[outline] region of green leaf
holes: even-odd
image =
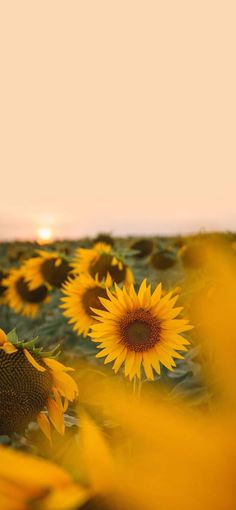
[[[16,332],[16,328],[12,329],[7,335],[7,337],[10,342],[14,344],[18,343],[18,336]]]

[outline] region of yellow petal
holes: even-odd
[[[126,357],[127,351],[126,347],[124,350],[118,357],[115,361],[113,367],[112,367],[115,372],[116,374],[124,361]]]
[[[73,379],[67,374],[61,371],[56,371],[58,372],[53,372],[53,378],[54,384],[56,388],[62,396],[63,396],[69,399],[67,400],[73,401],[76,397],[78,394],[78,389],[77,385]]]
[[[135,360],[135,352],[133,351],[127,353],[125,364],[125,376],[127,376],[131,373]]]
[[[8,341],[6,333],[0,328],[0,345],[2,345],[6,342]]]
[[[62,371],[66,372],[70,371],[74,371],[74,368],[64,366],[63,364],[56,360],[52,358],[43,358],[44,361],[47,366],[53,370],[58,371]]]
[[[29,352],[27,349],[24,349],[23,351],[27,359],[31,364],[31,365],[39,371],[44,372],[46,369],[40,365],[39,364]]]
[[[148,280],[144,279],[139,289],[138,294],[139,301],[141,306],[143,305],[143,299],[146,291],[146,287],[147,281]]]
[[[44,434],[49,440],[51,443],[51,430],[50,423],[46,415],[42,412],[40,412],[37,416],[37,422],[40,428]]]
[[[47,407],[50,420],[57,431],[60,435],[64,435],[65,428],[64,421],[64,416],[62,411],[56,401],[51,398],[49,398],[47,402]]]
[[[17,352],[17,348],[12,344],[9,342],[5,342],[0,348],[0,349],[4,350],[7,354],[11,354],[15,352]]]
[[[143,364],[146,375],[148,379],[154,380],[153,372],[150,361],[146,355],[146,353],[144,353],[143,356]]]

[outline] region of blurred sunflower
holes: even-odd
[[[208,251],[207,243],[203,241],[196,240],[187,244],[186,244],[180,248],[180,254],[184,267],[188,269],[200,269],[204,267],[207,263],[209,258]]]
[[[0,446],[0,506],[1,510],[31,510],[36,507],[39,510],[72,510],[79,509],[89,499],[89,494],[87,490],[74,483],[68,474],[60,467],[46,460],[21,452],[10,449]]]
[[[37,251],[38,256],[30,259],[26,261],[24,265],[25,269],[26,279],[29,285],[30,290],[33,290],[41,285],[46,285],[49,289],[53,287],[60,287],[64,283],[72,269],[66,259],[57,252],[49,252],[41,250]]]
[[[154,253],[151,258],[151,263],[154,268],[158,270],[165,270],[170,268],[175,265],[176,261],[177,261],[176,254],[173,250],[168,249],[164,249]]]
[[[93,278],[97,275],[98,279],[101,280],[105,279],[109,273],[114,282],[119,283],[124,282],[125,284],[129,284],[133,282],[133,275],[131,269],[123,263],[121,259],[114,254],[111,246],[104,243],[97,243],[90,249],[79,248],[76,253],[76,258],[73,264],[72,264],[76,273],[84,273],[88,272]]]
[[[93,244],[102,243],[104,243],[113,247],[115,243],[115,242],[112,236],[108,233],[99,233],[94,239]]]
[[[39,311],[41,305],[45,303],[49,302],[50,298],[48,294],[48,288],[44,285],[40,285],[33,290],[30,290],[26,278],[26,274],[25,269],[26,268],[22,267],[18,269],[11,269],[8,274],[7,278],[3,279],[2,284],[7,287],[7,288],[4,294],[4,297],[8,306],[14,310],[15,312],[20,313],[24,316],[28,316],[35,317]]]
[[[37,419],[39,426],[49,440],[51,436],[51,423],[60,434],[64,435],[64,413],[68,405],[68,401],[72,401],[76,398],[78,391],[76,382],[66,373],[74,369],[65,366],[50,356],[54,353],[43,353],[41,349],[35,347],[36,340],[25,342],[20,342],[14,332],[14,339],[10,333],[8,337],[0,328],[0,434],[10,435],[15,432],[23,431],[27,426],[29,422]],[[44,411],[47,407],[48,418]]]
[[[113,369],[116,373],[124,362],[125,364],[125,374],[132,380],[134,376],[141,377],[140,369],[143,365],[147,378],[153,379],[153,368],[160,375],[160,362],[171,371],[176,366],[174,358],[184,358],[178,351],[186,351],[189,341],[179,334],[192,328],[185,319],[176,319],[183,307],[173,308],[179,296],[173,296],[171,291],[162,298],[162,288],[160,283],[152,294],[144,279],[137,294],[132,284],[128,289],[121,290],[116,284],[114,296],[107,288],[108,299],[99,298],[106,311],[95,309],[98,323],[91,326],[91,336],[93,341],[100,343],[98,347],[102,349],[96,357],[105,357],[105,363],[114,361]]]
[[[142,258],[146,257],[152,253],[153,247],[153,241],[152,239],[144,238],[142,239],[140,239],[133,241],[130,247],[133,250],[137,251],[137,254],[134,255],[136,259],[137,258]]]
[[[5,294],[7,289],[6,285],[3,284],[3,280],[8,276],[8,273],[4,270],[0,270],[0,304],[5,304],[6,300],[5,299]]]
[[[70,319],[69,323],[74,324],[73,329],[86,337],[91,326],[95,322],[94,313],[91,309],[91,307],[103,310],[105,309],[99,299],[101,297],[107,297],[106,288],[111,286],[112,282],[111,276],[107,275],[105,282],[100,282],[97,277],[94,278],[87,273],[85,274],[82,273],[73,280],[71,279],[63,285],[62,290],[66,297],[62,297],[63,304],[61,306],[64,310],[64,315]]]

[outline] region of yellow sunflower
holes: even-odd
[[[10,435],[15,432],[23,431],[27,426],[30,421],[37,420],[40,427],[50,441],[51,435],[51,423],[59,434],[64,435],[64,413],[68,405],[68,401],[72,401],[76,398],[78,391],[76,382],[66,373],[74,369],[65,366],[55,359],[50,357],[39,348],[34,347],[36,340],[25,342],[21,342],[14,331],[7,336],[4,331],[0,329],[0,412],[1,416],[0,423],[0,434]],[[48,411],[45,415],[45,407]]]
[[[97,277],[94,278],[87,273],[78,276],[74,279],[71,279],[63,285],[62,290],[66,297],[62,297],[63,304],[61,306],[64,310],[65,317],[70,318],[69,323],[74,324],[73,329],[86,337],[91,326],[95,322],[94,313],[91,309],[91,307],[105,310],[99,299],[101,297],[107,297],[106,288],[111,286],[112,282],[111,276],[107,275],[105,282],[100,282]]]
[[[58,252],[49,252],[42,250],[37,250],[37,257],[31,258],[25,262],[24,267],[25,267],[26,279],[29,285],[30,290],[33,290],[42,285],[46,285],[49,289],[53,287],[60,287],[64,283],[72,269],[69,264],[67,260],[61,256]]]
[[[184,358],[178,351],[186,351],[189,341],[179,334],[192,328],[185,319],[176,319],[183,307],[174,308],[178,295],[173,297],[172,291],[162,297],[162,288],[160,283],[152,294],[150,288],[144,279],[137,294],[132,284],[127,290],[124,286],[122,291],[116,284],[114,296],[107,288],[108,299],[99,298],[106,311],[95,309],[98,323],[92,325],[90,335],[93,341],[98,343],[101,350],[96,357],[105,357],[105,363],[114,361],[113,369],[116,373],[124,362],[125,366],[125,374],[132,380],[134,376],[141,377],[141,366],[143,366],[147,378],[153,379],[153,368],[160,375],[160,363],[170,370],[176,366],[174,358]]]
[[[131,269],[127,266],[124,263],[112,250],[111,246],[104,243],[97,243],[90,249],[79,248],[76,253],[76,258],[73,264],[72,264],[76,273],[83,273],[87,272],[94,278],[96,275],[101,280],[105,279],[109,273],[114,282],[118,283],[118,284],[122,282],[129,285],[133,282],[133,275]]]
[[[1,510],[31,510],[36,507],[39,510],[73,510],[81,508],[90,496],[88,490],[74,483],[70,476],[61,468],[55,464],[44,459],[33,456],[25,453],[0,446],[0,506]]]
[[[49,302],[50,298],[48,294],[48,288],[44,285],[40,285],[33,290],[30,290],[27,282],[26,277],[25,269],[26,268],[22,267],[18,269],[11,269],[7,277],[2,282],[7,288],[4,294],[4,297],[8,306],[14,310],[15,312],[20,313],[25,316],[35,317],[39,311],[40,305]]]

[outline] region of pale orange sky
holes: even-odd
[[[0,0],[1,91],[0,96],[0,164],[1,172],[0,239],[34,238],[38,226],[52,226],[59,237],[78,237],[106,230],[118,234],[176,233],[204,229],[236,229],[236,154],[235,150],[236,120],[235,25],[236,5],[234,1],[157,1],[102,0],[78,1],[42,0],[38,2],[13,0],[7,2]]]

